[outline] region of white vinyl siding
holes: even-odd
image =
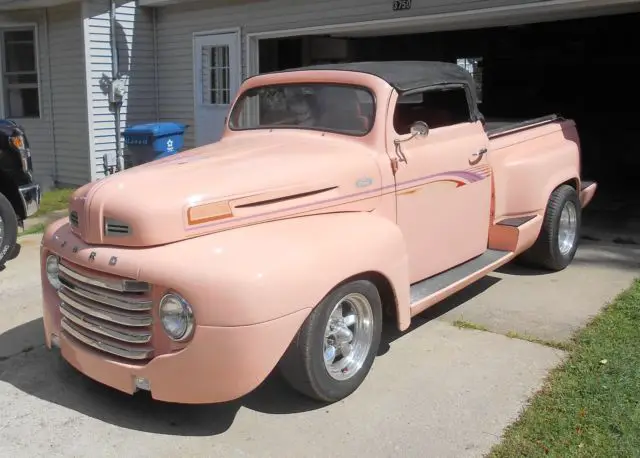
[[[49,154],[55,149],[57,164],[57,182],[68,185],[83,185],[91,180],[86,91],[82,90],[86,83],[83,46],[83,34],[80,3],[76,3],[48,9],[48,31],[49,53],[47,61],[50,66],[51,81],[50,85],[53,117],[52,122],[54,134],[53,144],[49,148]]]
[[[116,37],[119,56],[118,60],[119,70],[128,86],[122,105],[120,127],[123,131],[127,126],[138,123],[154,122],[157,118],[155,82],[152,13],[150,8],[138,7],[134,1],[119,5],[116,11]],[[85,11],[88,16],[89,60],[90,87],[92,104],[90,117],[93,125],[94,146],[92,170],[96,179],[104,176],[102,158],[105,153],[114,152],[116,148],[115,133],[115,116],[109,105],[108,84],[112,74],[112,62],[110,38],[109,0],[88,0]]]

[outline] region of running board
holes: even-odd
[[[514,256],[513,252],[489,249],[482,254],[482,255],[444,272],[411,285],[410,289],[411,311],[411,317],[416,315],[450,295],[460,290],[511,260]]]

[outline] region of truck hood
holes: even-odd
[[[332,211],[371,211],[381,196],[381,178],[374,152],[357,141],[307,133],[248,133],[227,138],[215,143],[132,168],[86,185],[75,192],[70,201],[70,219],[72,231],[87,243],[137,247],[159,245],[242,226],[301,215]]]

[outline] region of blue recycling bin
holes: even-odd
[[[125,129],[123,135],[125,144],[129,154],[131,163],[134,166],[143,164],[158,159],[175,154],[180,151],[184,144],[184,133],[187,126],[183,124],[171,122],[157,122],[144,124],[134,125]]]

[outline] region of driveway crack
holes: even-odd
[[[21,355],[26,354],[38,348],[43,347],[44,347],[44,343],[39,345],[33,346],[31,345],[24,348],[20,351],[16,353],[10,355],[4,356],[0,356],[0,362],[4,362]]]

